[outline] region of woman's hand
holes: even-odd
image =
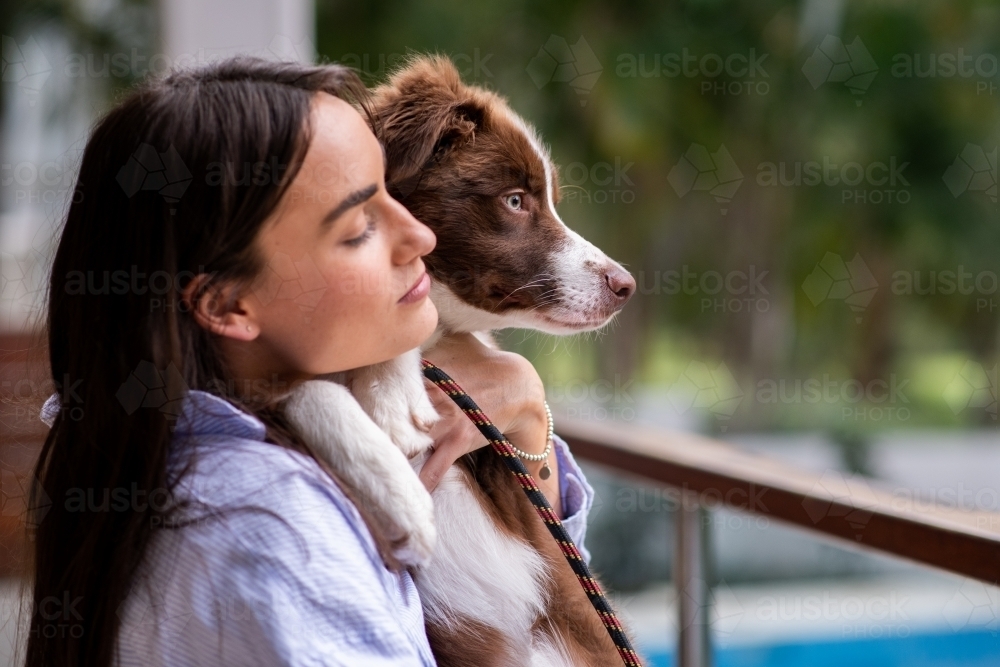
[[[540,453],[545,449],[548,423],[544,405],[545,396],[543,383],[531,363],[518,354],[492,349],[470,334],[448,336],[424,356],[450,375],[474,400],[500,431],[519,449],[530,454]],[[433,490],[447,470],[458,458],[487,444],[486,439],[449,396],[432,383],[425,381],[431,399],[441,418],[430,431],[435,443],[433,452],[420,471],[420,478],[429,490]],[[543,481],[538,474],[544,462],[523,461],[557,513],[561,517],[558,470],[556,456],[553,450],[546,461],[553,474]]]

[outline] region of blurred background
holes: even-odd
[[[557,417],[696,431],[813,471],[888,489],[904,503],[933,502],[991,512],[1000,510],[1000,439],[997,428],[1000,298],[1000,214],[997,203],[997,150],[1000,139],[1000,5],[983,1],[714,0],[597,2],[450,1],[198,0],[4,0],[0,7],[3,65],[0,107],[0,327],[10,341],[38,330],[47,267],[90,124],[128,87],[149,74],[238,52],[268,57],[343,62],[377,84],[411,51],[449,54],[468,81],[497,91],[542,134],[562,172],[564,221],[633,271],[639,291],[607,332],[569,338],[508,330],[499,340],[536,363]],[[1000,665],[1000,597],[998,589],[856,550],[760,518],[714,510],[706,515],[710,549],[714,660],[718,665]],[[670,582],[674,503],[663,490],[588,465],[598,495],[587,539],[595,565],[653,663],[672,664],[676,631]],[[30,468],[36,408],[52,389],[41,382],[4,387],[4,498]]]

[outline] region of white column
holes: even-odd
[[[314,62],[315,56],[315,10],[313,0],[160,0],[161,32],[164,53],[173,62],[183,63],[186,59],[201,62],[237,54],[251,54],[274,59]]]

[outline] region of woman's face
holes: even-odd
[[[313,135],[302,165],[271,220],[262,227],[256,242],[266,267],[243,298],[254,322],[250,350],[258,359],[245,365],[287,377],[298,378],[356,368],[384,361],[419,346],[435,330],[438,312],[427,296],[430,282],[421,257],[433,250],[436,236],[387,193],[384,182],[384,158],[381,146],[358,112],[343,100],[321,92],[314,99],[311,117]]]

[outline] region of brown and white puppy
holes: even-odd
[[[291,422],[351,485],[354,493],[387,528],[398,558],[414,568],[432,647],[442,667],[614,665],[619,655],[558,547],[500,458],[485,449],[464,458],[451,468],[430,498],[415,475],[431,442],[425,432],[437,417],[423,388],[417,350],[389,362],[351,372],[333,382],[309,381],[290,396],[286,408]],[[450,334],[518,327],[562,335],[596,329],[608,323],[634,292],[635,282],[627,271],[565,225],[558,216],[559,186],[555,167],[539,136],[495,92],[463,84],[450,60],[423,55],[412,60],[372,94],[387,161],[386,183],[390,193],[437,234],[437,247],[425,261],[432,279],[431,297],[439,312],[439,328],[424,350]]]

